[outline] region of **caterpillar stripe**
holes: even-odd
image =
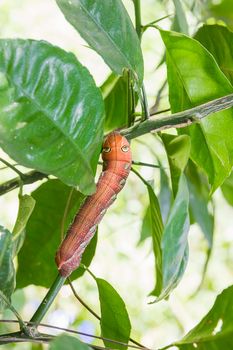
[[[106,211],[116,198],[117,194],[122,190],[130,171],[132,160],[130,146],[126,138],[122,136],[117,132],[113,132],[108,135],[104,142],[102,151],[103,167],[103,171],[100,176],[97,185],[96,192],[87,198],[77,214],[57,252],[55,258],[58,269],[61,275],[65,277],[69,276],[79,265],[81,260],[82,255],[86,247],[95,233],[97,225],[98,225]]]

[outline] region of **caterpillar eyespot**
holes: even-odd
[[[125,145],[121,147],[121,150],[124,152],[128,152],[129,150],[129,146]]]
[[[102,148],[103,170],[99,178],[97,185],[96,193],[86,198],[69,229],[65,238],[57,251],[55,260],[59,271],[62,276],[67,277],[79,266],[83,252],[95,233],[97,224],[98,225],[107,209],[112,204],[120,190],[123,188],[130,171],[132,161],[131,157],[130,146],[126,138],[122,136],[117,132],[113,132],[107,136]],[[111,188],[111,191],[107,191],[106,187]],[[114,189],[114,195],[112,192]]]
[[[102,150],[102,152],[107,153],[108,153],[112,150],[111,149],[110,147],[104,147]]]

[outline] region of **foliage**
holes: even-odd
[[[149,127],[159,116],[147,120],[150,103],[144,87],[144,64],[141,41],[149,28],[160,33],[166,55],[161,51],[157,71],[165,64],[167,69],[167,80],[160,90],[153,111],[157,111],[157,107],[168,107],[171,111],[166,128],[174,128],[166,134],[158,125],[160,149],[150,149],[160,169],[160,183],[156,182],[155,186],[138,171],[133,169],[147,189],[149,205],[145,205],[141,231],[140,246],[149,240],[155,263],[155,286],[150,295],[155,296],[157,302],[167,299],[180,282],[187,266],[189,255],[188,237],[190,225],[197,223],[201,229],[207,243],[206,262],[202,279],[206,271],[213,245],[215,212],[214,211],[215,192],[219,187],[229,205],[233,205],[233,179],[232,175],[233,153],[233,109],[223,103],[217,114],[208,112],[201,120],[202,104],[233,93],[233,67],[232,44],[233,34],[226,24],[231,25],[233,16],[227,14],[228,5],[224,0],[219,6],[208,0],[203,8],[178,0],[160,2],[165,12],[173,3],[174,17],[166,19],[171,30],[165,30],[155,25],[156,19],[144,26],[139,0],[133,0],[135,26],[121,0],[56,0],[56,4],[67,20],[87,43],[91,49],[100,55],[111,71],[99,89],[86,67],[81,64],[75,55],[45,41],[26,39],[0,39],[0,145],[5,155],[18,163],[14,166],[2,160],[19,175],[18,179],[9,180],[5,185],[6,191],[13,181],[15,187],[20,187],[18,216],[12,231],[0,226],[0,305],[2,310],[8,306],[16,288],[18,292],[31,284],[51,289],[37,310],[38,323],[45,313],[46,302],[51,303],[57,292],[50,287],[58,272],[54,260],[55,252],[86,196],[95,192],[95,176],[103,139],[104,131],[121,130],[131,139],[137,138],[137,127],[144,128],[142,134],[148,134]],[[220,349],[232,347],[232,286],[223,291],[217,298],[213,307],[200,323],[179,341],[165,347],[175,346],[181,349]],[[104,346],[115,349],[126,349],[130,341],[140,346],[131,336],[131,324],[126,305],[119,293],[104,278],[97,278],[88,270],[95,280],[99,296],[101,317],[91,310],[100,321],[100,327]],[[75,338],[62,333],[50,342],[49,349],[90,349],[87,345]],[[23,194],[26,175],[19,170],[18,166],[29,168],[44,174],[45,179],[30,194]],[[97,244],[96,233],[82,258],[82,265],[71,276],[72,281],[82,277],[94,258]],[[188,110],[196,106],[195,115],[181,123],[175,113]],[[21,337],[40,337],[29,325],[23,333],[15,335]],[[160,95],[167,86],[170,97],[165,101]],[[192,34],[189,25],[190,16],[195,24]],[[208,20],[209,14],[217,20],[213,25]],[[149,150],[147,135],[141,139]],[[216,24],[219,17],[227,23]]]

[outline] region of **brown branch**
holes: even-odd
[[[25,184],[24,185],[33,183],[46,177],[47,177],[47,175],[39,172],[37,171],[31,171],[23,175],[23,177],[17,177],[4,183],[1,185],[0,186],[0,196],[9,192],[10,191],[15,189],[18,188],[21,183]]]
[[[164,117],[154,117],[150,119],[126,129],[122,130],[121,134],[125,136],[129,139],[135,138],[150,132],[156,132],[167,129],[172,128],[182,128],[194,123],[198,122],[209,115],[223,110],[231,108],[233,105],[233,94],[231,94],[226,96],[219,98],[198,106],[187,110]]]

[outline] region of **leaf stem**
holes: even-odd
[[[52,303],[63,285],[65,282],[65,280],[67,279],[59,274],[58,275],[44,298],[41,303],[32,317],[30,321],[30,323],[34,323],[33,328],[37,328],[38,325],[41,321],[47,312]]]
[[[140,0],[133,0],[135,13],[135,22],[136,30],[139,40],[141,40],[142,33],[141,16],[141,7]]]

